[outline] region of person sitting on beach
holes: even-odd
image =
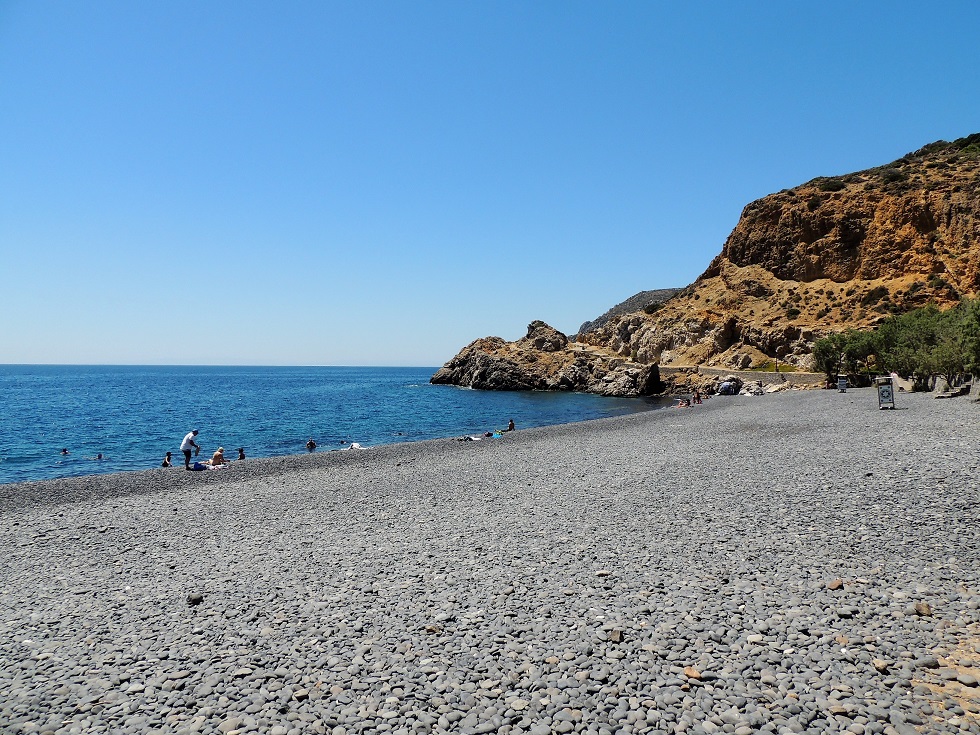
[[[220,466],[226,464],[226,461],[223,454],[223,447],[219,447],[214,453],[210,461],[212,467]]]
[[[674,407],[683,408],[690,407],[691,405],[690,400],[685,398],[678,399],[678,404]]]
[[[245,453],[243,448],[239,448],[237,449],[238,455],[238,460],[243,460],[246,458]]]
[[[513,420],[514,419],[510,419],[507,428],[501,431],[503,431],[510,432],[515,430],[515,424]]]
[[[311,438],[310,437],[308,441],[305,445],[308,451],[312,452],[316,449],[317,445],[315,441]]]
[[[692,404],[701,404],[702,402],[700,391],[696,388],[693,393]]]
[[[161,467],[172,467],[172,452],[168,451],[165,456],[162,462]]]

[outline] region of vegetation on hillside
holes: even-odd
[[[851,375],[894,372],[913,381],[917,389],[926,389],[934,376],[941,376],[952,386],[960,375],[980,371],[980,300],[963,300],[956,307],[943,311],[932,305],[888,318],[881,323],[876,331],[851,330],[819,339],[814,343],[813,357],[815,367],[834,381],[838,375]]]

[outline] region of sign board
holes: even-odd
[[[879,409],[884,409],[886,408],[895,409],[894,394],[894,387],[891,378],[880,378],[876,379],[878,397]]]
[[[846,393],[847,385],[847,378],[842,376],[838,378],[838,391],[842,393]]]

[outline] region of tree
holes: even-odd
[[[967,370],[967,364],[971,361],[968,348],[968,331],[965,327],[975,312],[967,312],[967,306],[962,306],[943,312],[931,305],[889,319],[883,322],[877,333],[881,354],[882,363],[888,370],[912,378],[917,389],[928,389],[933,376],[940,375],[951,385]]]
[[[964,362],[966,371],[976,374],[980,371],[980,301],[965,299],[953,310],[957,317],[957,323],[961,338],[961,344],[964,355]]]
[[[844,363],[848,374],[854,374],[862,370],[867,371],[871,365],[877,362],[875,358],[879,349],[876,334],[872,332],[866,332],[855,330],[850,330],[845,333],[847,340],[844,350]]]
[[[848,340],[847,333],[834,333],[815,341],[812,355],[814,364],[817,370],[824,372],[830,382],[835,382],[843,367]]]
[[[853,374],[872,365],[881,370],[896,373],[913,380],[916,390],[928,389],[935,375],[942,376],[951,386],[966,371],[980,371],[980,302],[965,300],[951,310],[943,311],[932,305],[885,319],[875,332],[850,331],[829,335],[814,342],[813,358],[815,366],[833,381],[840,374]]]

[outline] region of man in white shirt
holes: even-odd
[[[185,469],[190,469],[191,450],[193,446],[199,453],[200,447],[193,439],[199,434],[198,430],[193,430],[186,435],[181,443],[180,448],[185,458]]]

